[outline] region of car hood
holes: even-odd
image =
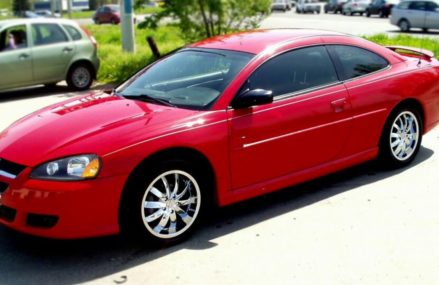
[[[190,110],[145,103],[140,101],[130,100],[118,96],[101,93],[91,93],[86,95],[44,108],[21,119],[10,126],[0,134],[0,157],[8,160],[28,166],[34,166],[49,160],[77,154],[93,153],[101,156],[144,140],[186,128],[191,125],[186,123],[192,121],[205,112]]]

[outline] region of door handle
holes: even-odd
[[[66,46],[63,50],[63,52],[67,52],[66,53],[73,51],[73,48],[67,47]]]
[[[331,102],[331,107],[333,108],[334,112],[338,113],[344,111],[344,107],[346,103],[346,98],[342,98],[342,99],[335,100]]]
[[[28,58],[29,56],[29,54],[25,53],[23,53],[19,55],[19,59],[22,60],[24,60]]]

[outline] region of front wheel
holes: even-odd
[[[173,161],[165,161],[161,163],[155,164],[155,170],[149,169],[145,169],[145,173],[139,173],[134,180],[126,190],[126,199],[123,199],[121,207],[121,227],[123,231],[128,232],[136,238],[145,239],[152,242],[160,244],[171,244],[177,242],[186,237],[193,231],[200,218],[201,211],[204,206],[206,199],[206,192],[202,193],[202,190],[207,190],[205,176],[191,164],[184,161],[177,160]]]
[[[420,147],[422,140],[422,132],[423,128],[422,121],[418,112],[411,108],[403,108],[396,111],[392,114],[387,122],[383,132],[380,144],[380,158],[384,163],[393,168],[403,167],[409,164],[415,157]]]

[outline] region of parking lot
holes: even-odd
[[[381,18],[377,16],[366,17],[357,15],[351,16],[346,16],[339,14],[335,14],[331,13],[325,14],[323,12],[319,14],[298,14],[293,10],[286,12],[276,11],[261,23],[261,28],[305,28],[330,30],[355,35],[372,35],[382,33],[394,36],[396,35],[403,34],[398,27],[390,24],[389,18]],[[414,29],[408,34],[413,36],[439,38],[439,32],[434,30],[424,34],[420,29]]]
[[[25,236],[0,227],[0,284],[72,284],[81,283],[102,284],[347,284],[437,284],[439,277],[439,212],[438,207],[439,127],[424,137],[423,145],[416,160],[407,168],[390,171],[383,169],[371,162],[330,176],[279,192],[215,211],[190,239],[174,247],[157,249],[144,244],[127,242],[118,237],[110,237],[76,241],[54,241]],[[339,15],[299,15],[293,12],[274,14],[263,22],[262,27],[294,27],[321,28],[355,34],[398,33],[398,28],[390,25],[387,19],[343,16]],[[49,91],[43,88],[35,88],[13,92],[0,93],[0,131],[19,118],[40,108],[83,93],[72,93],[63,85]],[[428,35],[438,37],[434,32]]]

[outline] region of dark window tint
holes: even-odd
[[[72,39],[73,40],[78,40],[82,39],[82,36],[80,32],[75,28],[71,26],[67,25],[63,25],[63,26],[68,33]]]
[[[242,90],[251,89],[263,89],[273,91],[274,96],[290,93],[331,83],[338,81],[334,67],[325,48],[320,46],[300,49],[291,51],[278,56],[270,60],[264,64],[251,75]]]
[[[426,2],[426,10],[429,11],[437,11],[435,10],[439,7],[438,6],[436,3],[432,2]]]
[[[33,24],[32,27],[32,33],[35,46],[36,45],[44,45],[51,44],[68,41],[67,35],[64,32],[61,28],[61,27],[56,24]]]
[[[426,2],[416,1],[409,3],[409,9],[414,10],[425,10],[426,8]]]
[[[364,49],[350,46],[337,46],[329,46],[329,48],[334,55],[338,59],[341,66],[341,71],[342,79],[344,80],[353,78],[377,71],[384,68],[388,66],[388,62],[380,56],[374,53]]]

